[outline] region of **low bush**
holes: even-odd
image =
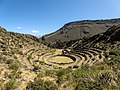
[[[31,82],[27,85],[26,90],[58,90],[58,89],[57,85],[50,81],[44,81],[40,79],[36,78],[34,82]]]
[[[15,90],[16,85],[15,82],[16,84],[16,79],[14,78],[10,79],[5,85],[5,90]]]

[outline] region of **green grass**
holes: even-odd
[[[50,59],[51,62],[62,63],[67,63],[74,62],[71,58],[63,56],[57,56]]]

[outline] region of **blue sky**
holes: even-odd
[[[100,19],[119,18],[120,16],[120,0],[0,0],[0,26],[4,27],[5,28],[9,31],[19,32],[22,33],[26,33],[36,35],[40,35],[40,36],[57,30],[61,27],[66,23],[73,21],[83,20],[90,19]]]

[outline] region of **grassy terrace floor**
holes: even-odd
[[[52,58],[48,61],[60,63],[70,63],[74,62],[71,58],[64,56],[56,56]]]

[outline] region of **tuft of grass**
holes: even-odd
[[[5,85],[5,90],[14,90],[16,87],[16,79],[14,78],[10,79]]]
[[[16,62],[11,62],[13,63],[9,64],[9,68],[15,70],[17,70],[19,68],[19,64]]]

